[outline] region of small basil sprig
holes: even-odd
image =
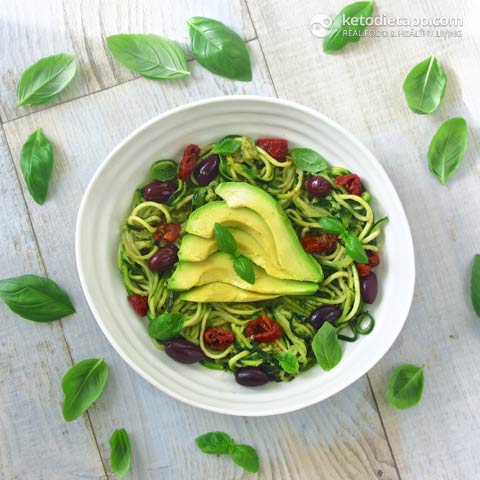
[[[129,436],[125,429],[121,428],[114,431],[109,440],[110,448],[110,463],[112,471],[118,476],[122,477],[129,471],[131,464],[131,446]]]
[[[299,363],[298,359],[295,355],[287,351],[283,351],[275,357],[278,359],[280,367],[285,371],[290,374],[298,374],[299,370]]]
[[[295,166],[301,170],[310,173],[318,173],[327,168],[328,166],[327,162],[320,154],[313,150],[308,148],[295,148],[290,151],[290,155]]]
[[[193,54],[197,61],[208,70],[215,74],[231,79],[243,81],[250,81],[252,77],[251,64],[248,50],[244,42],[240,36],[222,23],[213,19],[198,16],[191,18],[187,21]]]
[[[68,422],[75,420],[85,412],[101,395],[108,379],[108,367],[104,359],[98,359],[94,358],[81,361],[68,370],[62,380],[62,389],[65,396],[62,409],[64,419]]]
[[[210,432],[196,438],[195,442],[198,447],[203,453],[210,454],[229,454],[233,448],[235,444],[234,440],[230,436],[223,432]]]
[[[471,275],[471,299],[474,310],[480,318],[480,256],[478,253],[474,258]]]
[[[46,103],[62,91],[71,81],[76,73],[76,65],[75,56],[71,54],[62,53],[43,58],[24,71],[19,81],[17,88],[17,106],[28,105],[37,105]]]
[[[187,315],[180,313],[170,313],[166,312],[161,314],[156,317],[149,323],[148,328],[149,336],[157,340],[162,341],[169,340],[179,334],[183,328],[183,325]]]
[[[165,181],[169,181],[175,179],[177,174],[178,164],[171,160],[159,160],[151,165],[150,170],[150,175],[152,179],[164,182]]]
[[[329,233],[338,234],[340,239],[343,241],[346,252],[355,262],[363,264],[368,264],[368,258],[361,242],[355,235],[349,233],[341,221],[333,217],[321,217],[319,222],[323,229]]]
[[[234,256],[233,263],[234,270],[238,276],[250,284],[255,284],[255,272],[253,264],[251,260],[246,257],[241,255]]]
[[[230,454],[233,461],[238,465],[248,472],[255,473],[259,471],[259,459],[256,451],[252,446],[241,444],[236,444],[230,436],[223,432],[210,432],[196,438],[195,441],[198,447],[203,453],[210,454]]]
[[[366,19],[371,17],[374,5],[374,1],[361,1],[350,4],[343,8],[335,18],[332,24],[331,30],[328,36],[324,38],[323,45],[323,49],[325,53],[333,53],[342,49],[350,43],[359,41],[366,28]]]
[[[312,349],[317,361],[323,370],[328,371],[334,368],[341,360],[343,354],[339,340],[338,340],[336,328],[328,322],[325,322],[315,335],[312,341]]]
[[[447,82],[447,78],[443,69],[435,56],[431,56],[418,64],[411,70],[404,81],[403,88],[408,105],[413,112],[420,114],[429,114],[436,110],[440,104],[444,96]]]
[[[411,364],[404,364],[395,369],[389,379],[387,387],[387,401],[393,406],[398,409],[407,409],[413,407],[420,401],[423,391],[424,381],[423,366],[419,367]]]
[[[54,156],[53,158],[52,146],[50,142],[40,129],[38,129],[31,134],[23,146],[21,152],[20,166],[28,189],[32,197],[37,203],[41,205],[45,202],[48,192],[49,183],[52,171]]]
[[[232,138],[225,138],[215,145],[211,152],[213,154],[232,154],[236,152],[241,146],[241,142]]]
[[[75,310],[67,293],[62,290],[54,281],[34,275],[29,274],[18,277],[0,280],[0,297],[11,310],[15,313],[26,319],[38,322],[50,322],[72,314]]]
[[[238,276],[250,284],[255,284],[255,270],[252,261],[238,252],[238,248],[236,240],[228,229],[219,223],[215,223],[214,228],[214,233],[217,245],[222,252],[232,255],[233,259],[233,267]]]
[[[463,118],[457,117],[448,120],[438,129],[431,142],[428,152],[429,167],[431,171],[438,179],[443,186],[458,168],[462,162],[467,148],[468,140],[468,131],[466,122]]]
[[[190,75],[184,53],[177,43],[173,41],[157,35],[149,34],[118,34],[107,37],[107,45],[114,58],[127,68],[137,73],[146,78],[156,80],[182,78]]]

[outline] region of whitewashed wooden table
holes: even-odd
[[[398,32],[387,37],[367,38],[332,57],[322,53],[322,41],[310,33],[310,19],[317,13],[335,14],[348,0],[233,0],[136,0],[112,2],[93,0],[1,0],[0,5],[0,196],[0,278],[29,273],[49,276],[59,282],[72,296],[77,313],[60,322],[41,324],[22,320],[0,304],[0,479],[111,479],[108,438],[115,428],[125,427],[131,434],[133,452],[131,478],[140,479],[384,479],[480,479],[480,319],[475,316],[469,304],[469,273],[474,252],[480,251],[480,172],[479,168],[480,86],[480,7],[477,0],[402,0],[377,2],[376,15],[424,18],[455,17],[463,18],[462,37],[448,38],[399,35],[408,28],[376,27],[381,30]],[[115,145],[146,120],[175,106],[206,97],[232,94],[255,94],[283,97],[316,108],[357,135],[382,163],[397,188],[409,218],[416,250],[417,281],[414,300],[406,326],[390,351],[368,375],[327,401],[291,414],[267,418],[237,418],[210,413],[181,404],[156,390],[128,367],[103,336],[86,304],[75,269],[74,230],[80,199],[96,168]],[[158,83],[134,76],[113,60],[105,48],[105,36],[116,33],[158,33],[188,44],[185,20],[194,14],[217,18],[238,31],[248,43],[254,66],[252,83],[233,82],[214,76],[190,60],[192,79]],[[22,71],[39,58],[63,51],[76,53],[81,67],[75,81],[57,100],[39,107],[15,108],[15,86]],[[61,377],[73,363],[89,357],[105,357],[112,375],[102,398],[81,418],[67,425],[61,415]],[[466,117],[470,128],[470,145],[463,165],[445,188],[428,172],[426,153],[431,137],[443,120],[458,115]],[[401,86],[409,68],[435,52],[446,69],[449,81],[444,102],[432,116],[414,115],[405,104]],[[29,134],[39,126],[54,143],[55,165],[48,201],[41,208],[29,196],[19,170],[20,149]],[[202,455],[193,444],[194,437],[211,430],[223,430],[258,449],[262,465],[258,476],[246,474],[227,459]],[[386,380],[395,366],[406,361],[426,365],[424,398],[417,407],[400,413],[385,403]]]

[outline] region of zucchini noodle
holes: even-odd
[[[199,186],[192,174],[189,182],[177,180],[177,188],[166,203],[144,201],[142,190],[145,184],[139,186],[135,192],[131,212],[121,223],[121,236],[118,252],[118,264],[128,295],[137,294],[148,298],[148,320],[166,312],[185,314],[186,318],[180,336],[200,347],[208,360],[201,362],[209,368],[235,371],[238,367],[261,366],[275,381],[287,381],[295,377],[280,366],[279,357],[282,352],[290,352],[298,361],[300,373],[316,364],[311,345],[316,330],[308,320],[313,311],[323,305],[339,306],[341,314],[335,323],[339,338],[345,341],[354,341],[361,335],[369,334],[374,326],[374,319],[364,309],[361,293],[359,273],[353,259],[348,255],[341,241],[337,241],[332,252],[312,255],[324,270],[324,279],[319,283],[317,294],[307,296],[286,296],[250,303],[198,303],[181,300],[176,292],[167,290],[167,281],[172,272],[158,273],[151,271],[147,262],[158,251],[159,246],[153,235],[161,224],[173,222],[183,226],[176,244],[180,246],[186,221],[192,211],[210,201],[218,200],[214,189],[223,181],[244,181],[262,188],[279,202],[300,238],[324,234],[319,221],[322,217],[334,217],[340,220],[347,229],[359,239],[366,251],[379,252],[378,239],[386,219],[375,220],[367,191],[360,196],[350,194],[335,182],[335,177],[351,173],[340,167],[327,168],[318,174],[328,180],[332,190],[326,197],[311,197],[304,189],[305,180],[310,175],[297,168],[289,157],[283,162],[278,161],[247,137],[233,136],[242,144],[234,154],[220,155],[219,175],[206,186]],[[267,343],[257,343],[245,333],[247,322],[260,316],[263,310],[279,323],[285,332],[277,340]],[[212,350],[204,343],[204,331],[213,325],[232,331],[235,341],[222,351]],[[215,144],[201,148],[199,159],[209,157]],[[159,349],[165,348],[160,342],[152,340]]]

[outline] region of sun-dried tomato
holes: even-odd
[[[360,196],[363,190],[363,186],[361,180],[359,176],[355,174],[350,174],[336,177],[335,182],[337,185],[345,187],[345,188],[349,194],[354,195]]]
[[[147,315],[148,309],[148,297],[137,294],[134,294],[127,297],[128,301],[138,315],[143,316]]]
[[[317,236],[307,236],[301,239],[301,243],[305,251],[309,253],[316,253],[320,254],[329,253],[334,250],[336,243],[338,239],[338,235],[329,233],[324,233]]]
[[[248,336],[253,338],[256,342],[272,342],[274,341],[283,335],[284,331],[281,325],[273,319],[267,316],[266,312],[262,311],[261,317],[250,321],[247,324],[245,331]]]
[[[156,241],[160,241],[172,243],[178,239],[181,229],[181,225],[173,223],[163,223],[158,226],[156,231],[154,232],[153,236]]]
[[[226,349],[230,345],[234,342],[234,334],[229,330],[218,327],[211,327],[204,332],[204,342],[209,348],[213,350],[217,350],[221,351]]]
[[[181,160],[177,177],[182,180],[187,181],[195,168],[198,157],[200,153],[200,149],[197,145],[191,144],[186,147],[184,151],[182,160]]]
[[[372,269],[376,267],[380,262],[379,258],[377,253],[369,250],[366,251],[366,252],[368,260],[369,260],[368,264],[356,264],[357,270],[359,274],[360,277],[363,277],[369,275]]]
[[[259,138],[256,142],[257,145],[270,155],[277,160],[282,162],[285,161],[286,156],[288,152],[288,141],[284,139],[276,138]]]

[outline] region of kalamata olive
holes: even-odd
[[[146,185],[143,190],[143,196],[146,201],[152,201],[161,203],[166,202],[169,198],[176,190],[177,186],[175,181],[170,181],[162,182],[156,181]]]
[[[200,161],[197,165],[194,171],[194,176],[200,186],[206,186],[219,175],[219,155],[214,154]]]
[[[238,368],[235,374],[235,379],[240,385],[245,386],[258,386],[263,385],[269,382],[270,380],[268,375],[265,371],[258,367],[249,366],[245,367]]]
[[[149,266],[152,271],[161,273],[171,269],[178,260],[178,248],[175,244],[170,244],[159,248],[159,250],[150,258],[149,262]]]
[[[176,361],[182,363],[186,364],[190,364],[198,362],[205,359],[206,357],[200,347],[182,338],[174,338],[169,340],[164,343],[165,347],[165,351],[167,355]]]
[[[312,312],[309,318],[309,321],[317,331],[325,322],[333,323],[336,320],[341,316],[342,311],[339,306],[333,305],[325,305],[318,308]]]
[[[328,195],[331,190],[331,186],[329,182],[324,177],[318,176],[313,176],[308,179],[305,183],[305,189],[310,196],[317,197],[324,197]]]
[[[363,299],[365,303],[370,304],[374,303],[377,295],[378,287],[377,279],[376,275],[373,271],[360,279],[361,293]]]

